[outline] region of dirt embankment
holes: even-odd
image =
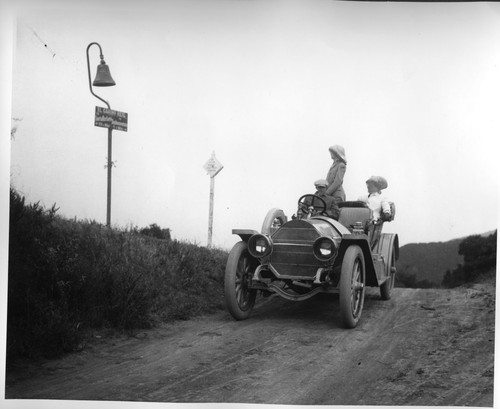
[[[6,399],[27,399],[102,400],[160,402],[225,402],[314,405],[358,405],[493,406],[494,318],[494,285],[490,283],[452,290],[395,289],[391,301],[381,301],[377,289],[368,289],[362,319],[357,328],[348,331],[339,327],[338,296],[318,296],[307,301],[295,303],[272,297],[259,304],[247,321],[237,322],[224,312],[138,334],[132,338],[113,339],[97,338],[81,352],[35,366],[21,368],[7,375]]]

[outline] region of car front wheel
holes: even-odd
[[[356,245],[350,245],[347,249],[344,255],[341,272],[339,295],[339,299],[340,317],[343,325],[348,328],[354,328],[358,323],[363,309],[365,290],[365,266],[363,253],[360,247]]]
[[[231,315],[237,320],[242,320],[248,317],[254,305],[257,291],[249,288],[251,282],[252,276],[256,266],[256,261],[248,252],[246,243],[242,241],[235,244],[230,252],[226,266],[224,286],[226,306]]]

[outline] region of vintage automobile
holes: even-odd
[[[246,319],[254,306],[257,295],[268,296],[274,293],[290,301],[303,301],[319,293],[338,293],[340,318],[344,327],[353,328],[358,324],[363,308],[366,286],[379,287],[382,300],[390,299],[395,280],[396,264],[399,254],[398,234],[381,233],[384,221],[374,222],[371,211],[364,202],[348,201],[339,203],[340,215],[338,221],[325,215],[326,203],[319,195],[304,195],[298,201],[298,212],[289,220],[281,209],[270,209],[264,220],[261,231],[238,229],[231,231],[242,239],[230,251],[225,270],[225,297],[227,309],[236,320]],[[391,218],[385,221],[391,221],[395,214],[395,205],[391,203]]]

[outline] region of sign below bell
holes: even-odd
[[[98,66],[95,80],[93,81],[93,85],[103,87],[116,85],[115,81],[112,79],[108,65],[106,64],[104,60],[101,60],[101,62]]]

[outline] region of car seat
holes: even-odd
[[[339,218],[339,222],[346,227],[351,231],[353,230],[355,223],[361,223],[363,227],[363,231],[367,233],[369,222],[372,217],[372,212],[364,202],[356,201],[350,202],[342,202],[338,203],[340,210]]]

